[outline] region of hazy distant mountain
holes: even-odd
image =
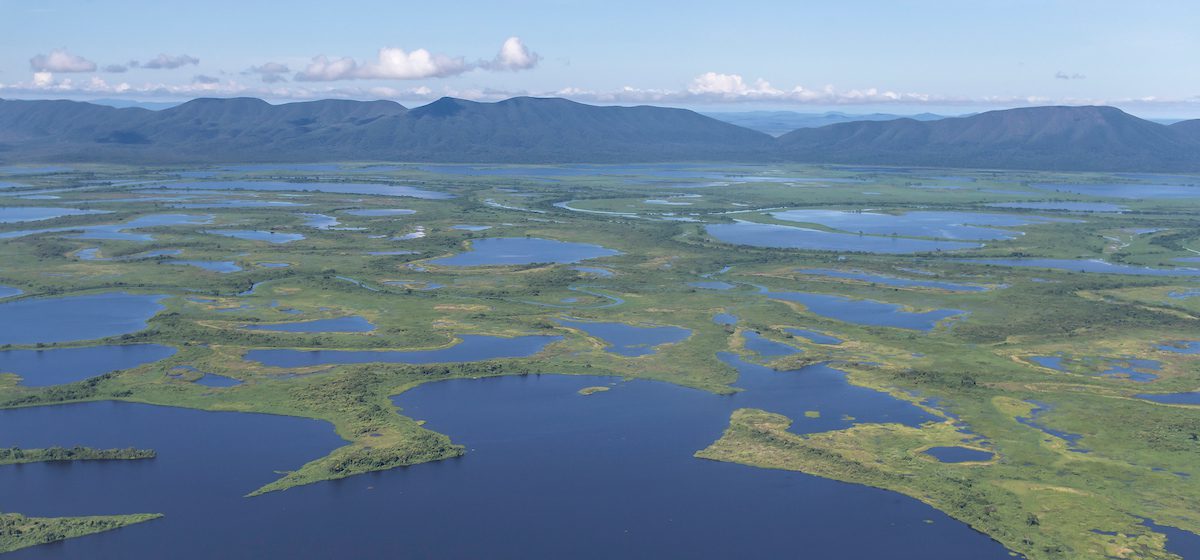
[[[884,121],[861,121],[795,130],[778,138],[682,109],[651,107],[599,107],[564,100],[521,97],[495,103],[483,103],[447,98],[411,110],[390,101],[329,100],[275,105],[253,98],[198,99],[158,111],[67,101],[0,101],[0,162],[85,161],[140,164],[319,161],[323,160],[557,163],[561,162],[780,161],[1061,170],[1143,171],[1200,171],[1200,121],[1187,121],[1168,126],[1146,121],[1109,107],[1043,107],[990,112],[972,116],[926,121],[906,118]]]
[[[1200,143],[1191,126],[1181,123],[1169,127],[1138,118],[1111,107],[1040,107],[993,111],[972,116],[925,122],[908,119],[880,122],[854,122],[794,131],[779,138],[785,158],[796,161],[931,166],[1068,170],[1104,170],[1173,171],[1200,170]]]
[[[128,108],[132,107],[153,110],[161,110],[180,105],[183,102],[154,102],[118,99],[106,99],[97,99],[86,101],[89,103],[108,106],[118,108]]]
[[[774,140],[767,135],[725,123],[686,110],[652,107],[597,107],[560,99],[515,98],[496,103],[482,103],[446,98],[410,111],[397,103],[332,100],[272,105],[255,98],[199,99],[157,112],[134,108],[121,109],[71,101],[0,101],[0,160],[87,160],[140,163],[367,160],[493,162],[666,161],[689,160],[749,160],[773,157]]]
[[[862,114],[849,114],[840,112],[806,113],[787,111],[750,111],[746,112],[712,112],[703,114],[723,121],[776,136],[801,128],[815,128],[839,123],[861,121],[883,121],[909,118],[920,121],[938,120],[946,117],[930,113],[923,113],[915,115],[899,115],[882,113]]]

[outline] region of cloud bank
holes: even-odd
[[[98,67],[96,63],[80,56],[72,54],[65,49],[54,49],[48,54],[38,54],[30,59],[30,67],[35,72],[48,72],[71,73],[93,72]]]
[[[527,70],[536,67],[542,57],[533,52],[517,37],[510,37],[503,44],[494,59],[471,63],[466,61],[465,57],[436,54],[422,48],[410,51],[399,48],[386,47],[379,50],[375,59],[361,63],[350,57],[333,58],[325,55],[318,55],[302,70],[294,75],[295,81],[314,82],[367,79],[384,80],[411,80],[457,76],[476,69],[499,71],[514,71]]]

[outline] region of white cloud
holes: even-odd
[[[176,55],[160,54],[156,57],[146,62],[130,61],[129,66],[138,67],[149,69],[174,69],[189,65],[199,65],[199,59],[186,54]]]
[[[490,61],[480,62],[479,66],[490,70],[509,71],[519,71],[533,68],[541,61],[541,56],[529,49],[519,37],[513,36],[505,40],[495,58]]]
[[[332,59],[323,55],[315,57],[306,68],[296,74],[295,79],[301,81],[328,81],[358,79],[382,79],[405,80],[452,76],[463,73],[471,69],[461,57],[452,57],[432,53],[425,49],[419,49],[409,52],[399,48],[383,48],[379,50],[377,59],[360,65],[353,59],[347,57]]]
[[[96,63],[80,56],[72,54],[65,49],[54,49],[48,54],[38,54],[30,59],[30,68],[36,72],[52,72],[71,73],[90,72],[95,71],[97,67]]]

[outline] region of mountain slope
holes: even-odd
[[[785,158],[798,161],[903,165],[1063,170],[1200,170],[1200,144],[1178,130],[1131,116],[1114,107],[1040,107],[993,111],[967,117],[921,122],[905,119],[883,122],[855,122],[794,131],[779,138]]]
[[[160,111],[115,108],[65,101],[43,102],[0,101],[0,159],[85,160],[139,163],[166,163],[240,161],[362,160],[496,162],[577,162],[762,159],[774,156],[774,141],[769,136],[712,119],[687,110],[652,107],[597,107],[564,100],[522,97],[491,104],[446,98],[410,111],[395,103],[331,100],[273,105],[254,98],[198,99]]]

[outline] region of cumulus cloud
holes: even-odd
[[[128,66],[150,69],[176,69],[188,65],[199,65],[199,59],[186,54],[176,55],[159,54],[157,57],[145,62],[131,61]]]
[[[1055,78],[1061,80],[1081,80],[1087,78],[1083,74],[1075,73],[1068,73],[1061,71],[1055,73]]]
[[[405,80],[452,76],[467,72],[471,68],[462,57],[453,57],[432,53],[425,49],[417,49],[409,52],[399,48],[381,48],[376,59],[360,64],[352,58],[345,57],[333,59],[323,55],[314,57],[307,67],[295,75],[295,79],[301,81],[328,81],[358,79],[384,79]]]
[[[479,66],[490,70],[507,71],[519,71],[533,68],[541,61],[541,56],[529,49],[519,37],[513,36],[505,40],[496,56],[490,61],[479,62]]]
[[[433,53],[423,48],[410,51],[389,47],[380,49],[375,59],[361,63],[350,57],[335,58],[323,55],[316,56],[305,68],[295,74],[294,80],[313,82],[364,79],[395,80],[408,80],[451,77],[477,69],[497,71],[519,71],[535,67],[541,59],[540,55],[532,51],[517,37],[509,37],[493,59],[470,63],[463,57]]]
[[[286,64],[274,62],[268,62],[261,65],[251,67],[242,72],[243,75],[258,75],[263,82],[268,84],[273,83],[287,82],[289,80],[283,75],[292,72]]]
[[[71,73],[90,72],[95,71],[97,67],[96,63],[81,56],[75,55],[64,49],[54,49],[48,54],[38,54],[30,59],[30,68],[36,72],[50,72]]]

